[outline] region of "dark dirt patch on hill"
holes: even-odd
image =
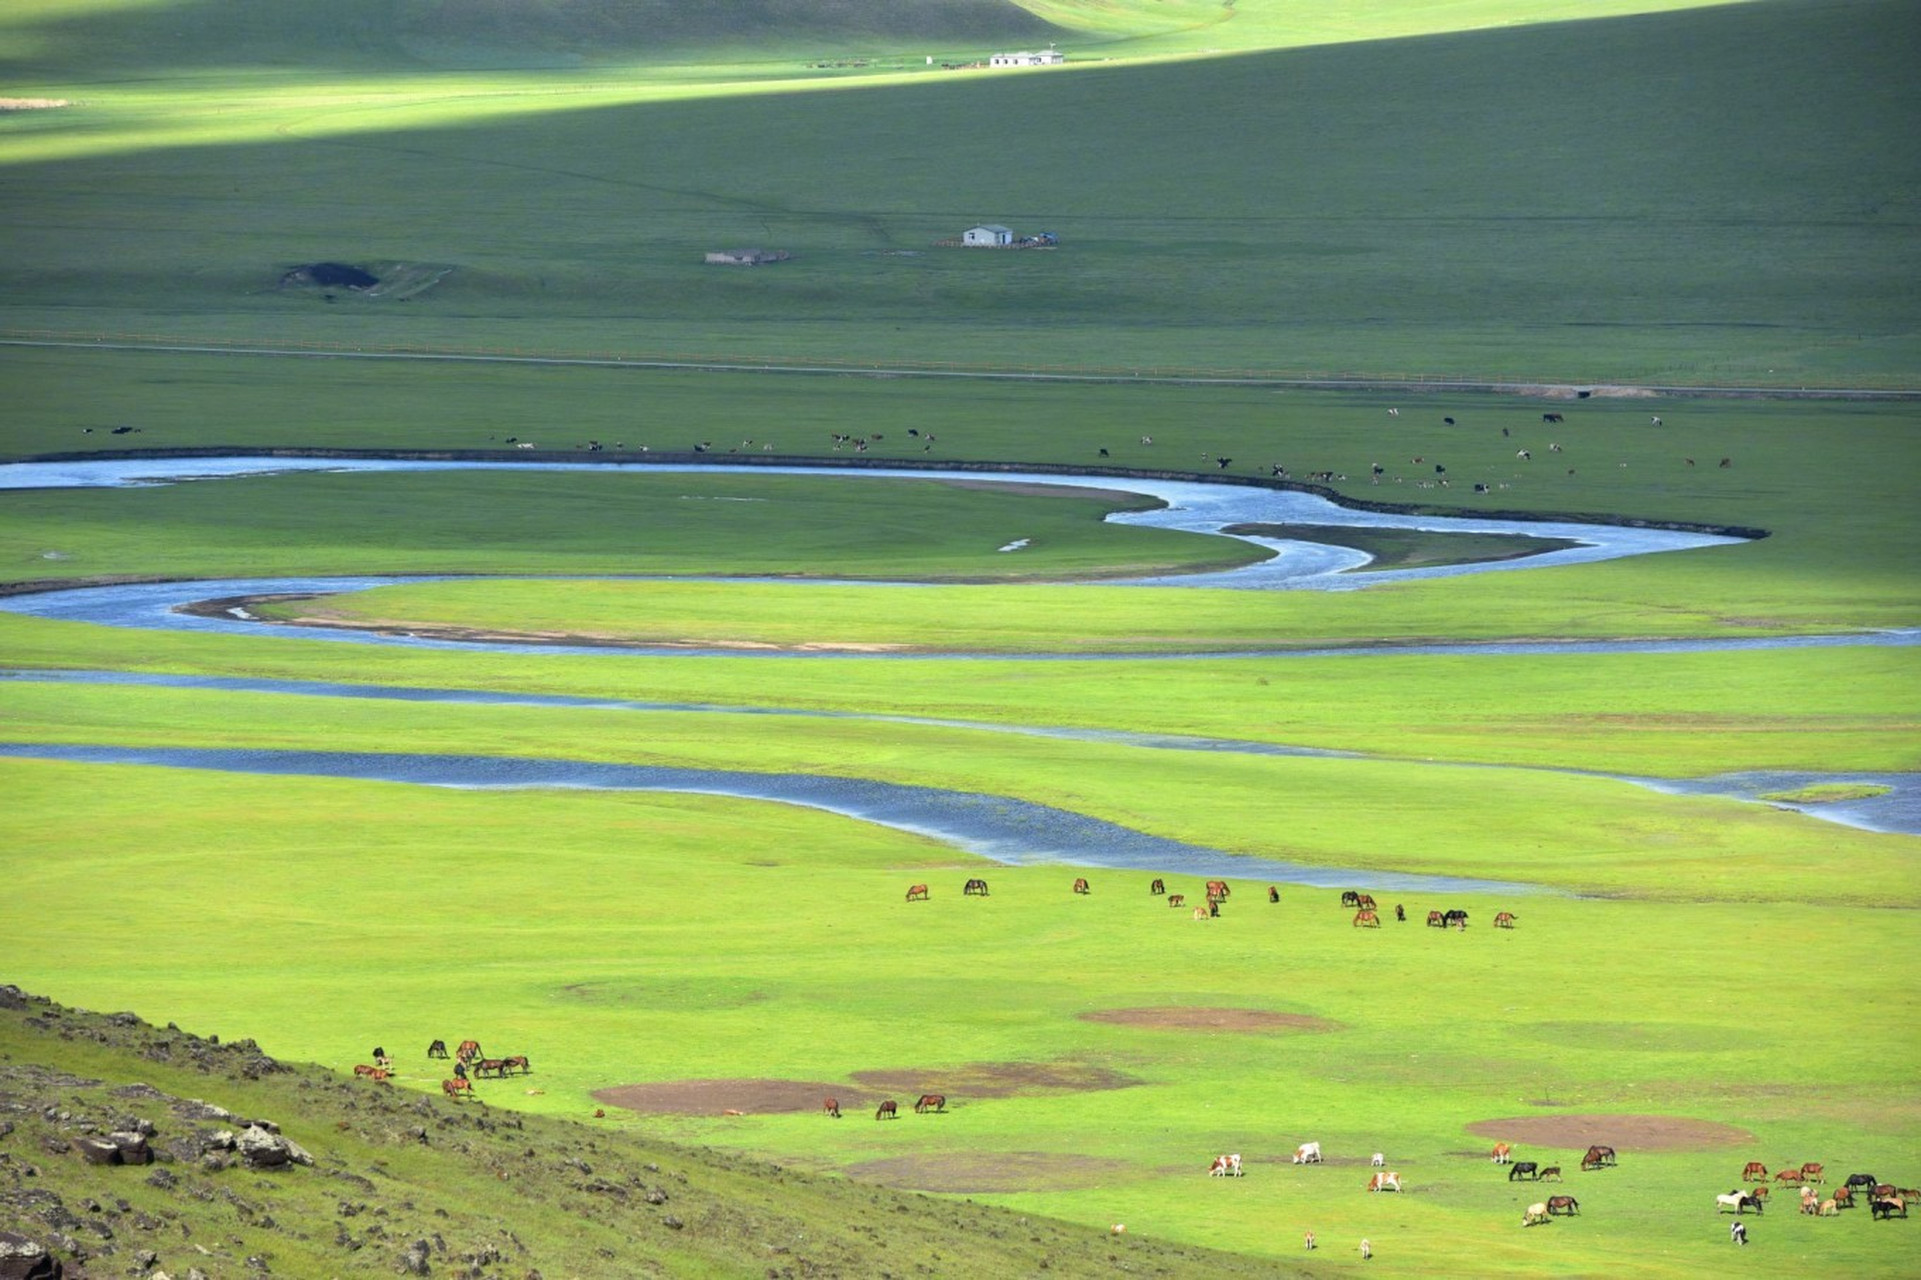
[[[939,1091],[951,1100],[974,1098],[1001,1098],[1048,1091],[1095,1091],[1127,1088],[1142,1084],[1141,1080],[1113,1070],[1081,1063],[1012,1062],[963,1064],[950,1067],[870,1070],[853,1073],[852,1078],[863,1086],[905,1095]]]
[[[1112,1024],[1191,1032],[1237,1033],[1318,1033],[1341,1029],[1341,1023],[1311,1015],[1282,1013],[1264,1010],[1210,1007],[1163,1006],[1089,1011],[1078,1015],[1082,1020]]]
[[[1582,1149],[1592,1144],[1610,1145],[1623,1153],[1632,1152],[1709,1150],[1754,1142],[1754,1135],[1735,1126],[1681,1117],[1607,1113],[1512,1117],[1475,1122],[1467,1126],[1468,1132],[1491,1139],[1552,1148]]]
[[[835,1084],[794,1080],[749,1078],[684,1080],[620,1085],[593,1092],[597,1102],[639,1112],[715,1116],[731,1109],[748,1115],[818,1111],[827,1097],[835,1097],[849,1109],[864,1104],[861,1096]]]
[[[990,1152],[903,1156],[864,1162],[846,1167],[844,1172],[850,1179],[904,1189],[959,1194],[1008,1193],[1110,1185],[1131,1171],[1133,1167],[1119,1160],[1064,1154],[1028,1152]]]

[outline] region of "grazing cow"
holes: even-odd
[[[1399,414],[1398,408],[1389,408],[1387,411],[1388,416],[1398,418]]]
[[[1172,908],[1181,908],[1184,904],[1184,895],[1180,894],[1172,894],[1167,897],[1168,905]]]
[[[966,881],[963,892],[965,896],[988,896],[988,886],[984,879],[975,878]]]
[[[1497,1142],[1492,1150],[1491,1159],[1493,1163],[1508,1163],[1511,1158],[1511,1144],[1504,1142]]]
[[[1229,896],[1230,890],[1226,882],[1221,880],[1209,880],[1206,885],[1206,893],[1211,898],[1225,898]]]
[[[944,1112],[945,1106],[945,1096],[940,1094],[924,1094],[919,1097],[914,1105],[915,1114],[923,1114],[930,1111],[937,1112]]]
[[[1544,1223],[1549,1220],[1546,1202],[1538,1202],[1527,1207],[1524,1212],[1523,1227]]]
[[[1768,1170],[1761,1161],[1750,1161],[1745,1166],[1742,1175],[1742,1182],[1756,1181],[1765,1182],[1768,1177]]]
[[[1508,1176],[1510,1182],[1517,1180],[1538,1180],[1539,1167],[1536,1161],[1513,1161]]]
[[[1300,1145],[1292,1157],[1291,1163],[1296,1164],[1322,1163],[1322,1155],[1320,1143],[1316,1141]]]
[[[1870,1201],[1871,1219],[1877,1220],[1898,1217],[1905,1219],[1908,1215],[1906,1201],[1898,1196],[1884,1198],[1876,1198]]]
[[[1531,452],[1526,449],[1518,450],[1516,455],[1519,460],[1531,460]]]
[[[1081,895],[1088,895],[1091,891],[1088,882],[1085,878],[1076,878],[1073,884],[1072,889],[1073,893]]]
[[[1430,910],[1427,917],[1427,925],[1430,927],[1445,927],[1445,919],[1442,912],[1438,910]]]
[[[443,1039],[435,1039],[430,1044],[427,1050],[427,1056],[431,1059],[445,1059],[449,1056],[446,1043]]]
[[[1150,890],[1150,894],[1156,896],[1163,896],[1166,892],[1163,879],[1157,878],[1151,881]]]
[[[1400,1178],[1398,1172],[1384,1172],[1373,1174],[1366,1189],[1370,1192],[1384,1192],[1391,1191],[1397,1193],[1401,1191]]]
[[[470,1039],[462,1041],[456,1050],[455,1058],[464,1063],[469,1063],[481,1056],[481,1047],[477,1040]]]
[[[1663,425],[1663,421],[1661,417],[1657,416],[1651,416],[1651,425],[1655,427],[1659,427]]]
[[[1561,413],[1555,412],[1547,412],[1542,414],[1541,420],[1545,424],[1550,424],[1561,423],[1565,421],[1564,417]]]
[[[1516,917],[1512,912],[1502,911],[1495,916],[1493,923],[1496,928],[1513,929]]]
[[[908,888],[905,901],[928,900],[929,896],[929,886],[925,884],[915,884]]]
[[[1384,1166],[1384,1153],[1377,1152],[1372,1154],[1371,1163],[1372,1167],[1380,1168]]]
[[[1568,1195],[1557,1195],[1552,1197],[1546,1202],[1548,1215],[1565,1215],[1569,1216],[1578,1215],[1579,1211],[1578,1201],[1575,1197]]]
[[[1448,416],[1443,419],[1445,425],[1451,426],[1456,425],[1454,417]]]
[[[1731,468],[1732,462],[1730,457],[1724,457],[1720,459],[1718,466],[1721,468]]]
[[[1241,1154],[1223,1154],[1216,1157],[1209,1169],[1210,1176],[1233,1177],[1244,1176]]]
[[[1612,1146],[1592,1145],[1583,1156],[1582,1167],[1583,1171],[1616,1165],[1616,1154]]]
[[[1802,1181],[1816,1184],[1823,1182],[1823,1171],[1824,1167],[1821,1162],[1805,1162],[1800,1171]]]
[[[823,1100],[823,1114],[833,1118],[841,1118],[841,1110],[837,1098],[830,1096]]]
[[[1539,1170],[1536,1181],[1562,1181],[1562,1171],[1560,1166],[1545,1166]]]
[[[877,1109],[875,1117],[877,1121],[889,1118],[897,1118],[897,1104],[895,1100],[888,1099],[881,1102]]]
[[[1371,909],[1364,909],[1357,912],[1353,918],[1352,925],[1356,927],[1379,928],[1380,924],[1378,913]]]
[[[463,1077],[450,1078],[442,1081],[443,1094],[450,1099],[457,1099],[463,1095],[472,1096],[472,1082]]]

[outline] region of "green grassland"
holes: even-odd
[[[1446,374],[1531,380],[1910,386],[1916,363],[1912,218],[1921,181],[1904,138],[1921,108],[1904,60],[1907,8],[1894,2],[1723,5],[1616,17],[1624,5],[1326,6],[1297,22],[1294,6],[1249,1],[1174,53],[1221,53],[1020,74],[940,73],[795,81],[821,44],[807,33],[778,62],[684,73],[648,64],[523,73],[398,67],[390,39],[332,40],[343,64],[316,57],[317,9],[276,5],[283,53],[172,75],[167,42],[103,78],[88,29],[122,30],[122,11],[29,9],[13,28],[19,89],[79,105],[0,116],[0,202],[14,250],[0,279],[9,330],[241,343],[586,352],[881,363]],[[289,265],[324,260],[455,265],[443,284],[406,302],[272,287]],[[983,218],[1063,236],[1057,253],[963,253],[929,247]],[[794,262],[745,272],[702,266],[702,251],[745,244],[790,249]],[[1049,6],[1048,17],[1163,26],[1162,6]],[[1275,49],[1366,32],[1405,37]]]
[[[1639,383],[1916,386],[1912,14],[1888,1],[1281,4],[1276,0],[271,5],[28,0],[0,15],[0,96],[70,98],[72,106],[0,112],[0,460],[128,448],[1006,465],[1263,480],[1277,463],[1358,502],[1764,530],[1764,539],[1583,566],[1318,594],[1143,589],[1098,579],[1240,563],[1243,543],[1101,523],[1131,500],[869,476],[635,473],[295,474],[121,490],[0,491],[0,582],[418,572],[456,579],[285,606],[344,620],[714,644],[1002,651],[1017,658],[482,654],[329,643],[285,634],[149,633],[0,613],[0,738],[7,741],[470,754],[871,777],[1055,804],[1164,837],[1351,872],[1414,871],[1528,883],[1504,896],[1403,894],[1409,922],[1356,929],[1332,892],[1240,879],[1221,918],[1198,921],[1146,893],[1148,875],[981,862],[924,836],[798,807],[704,795],[452,789],[148,767],[0,760],[1,981],[345,1071],[385,1043],[433,1150],[394,1135],[407,1112],[307,1081],[233,1083],[230,1104],[287,1116],[331,1166],[393,1182],[395,1237],[446,1230],[449,1242],[521,1228],[546,1275],[755,1275],[812,1260],[839,1274],[1911,1275],[1918,1269],[1907,1223],[1815,1220],[1777,1204],[1734,1251],[1712,1204],[1749,1158],[1914,1183],[1920,1163],[1915,836],[1866,833],[1765,804],[1663,794],[1593,772],[1681,777],[1757,769],[1915,770],[1921,677],[1912,647],[1528,655],[1168,656],[1422,639],[1752,637],[1914,627],[1917,449],[1911,404],[1630,395]],[[394,1250],[350,1250],[329,1233],[365,1234],[290,1186],[247,1193],[290,1227],[274,1237],[194,1171],[206,1205],[122,1190],[39,1146],[43,1121],[0,1135],[0,1153],[45,1166],[48,1187],[187,1212],[197,1240],[277,1250],[276,1274],[392,1273]],[[580,695],[714,710],[498,707],[36,679],[35,670],[108,670]],[[813,1111],[633,1113],[595,1096],[623,1084],[765,1077],[827,1083],[851,1104],[838,1124]],[[1583,1213],[1523,1232],[1520,1215],[1549,1190],[1506,1181],[1477,1122],[1511,1117],[1615,1116],[1518,1153],[1567,1168]],[[1339,392],[1161,380],[1194,369],[1504,377],[1522,393]],[[690,1179],[686,1233],[587,1209],[568,1156],[618,1180],[650,1160]],[[98,1037],[0,1018],[0,1089],[47,1068],[82,1078],[125,1078]],[[272,287],[290,266],[318,260],[454,266],[434,288],[400,300]],[[529,1079],[480,1084],[490,1129],[445,1118],[434,1037],[527,1054]],[[1171,750],[1031,734],[1035,726],[1220,737],[1360,753],[1355,759]],[[940,252],[931,243],[982,219],[1062,233],[1052,252]],[[1058,42],[1076,62],[1055,72],[943,72],[993,50]],[[620,367],[638,356],[821,364],[861,377]],[[1252,1031],[1088,1020],[1110,1010],[1271,1015]],[[949,1095],[949,1114],[878,1124],[855,1108],[926,1089]],[[765,244],[788,264],[724,271],[702,249]],[[1634,1116],[1730,1127],[1715,1139],[1663,1142]],[[1382,1150],[1408,1190],[1364,1192],[1367,1154]],[[895,375],[1077,369],[1107,381]],[[145,1046],[156,1087],[210,1078]],[[1591,1140],[1622,1151],[1621,1167],[1573,1173]],[[516,1180],[505,1135],[553,1176]],[[1423,927],[1430,907],[1472,913],[1466,931]],[[85,1114],[86,1085],[33,1076]],[[1210,1179],[1223,1151],[1247,1156],[1248,1176]],[[1287,1162],[1296,1142],[1319,1140],[1329,1163]]]

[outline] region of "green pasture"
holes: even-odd
[[[1537,894],[1500,902],[1459,897],[1476,922],[1465,934],[1409,924],[1356,931],[1330,891],[1285,890],[1277,907],[1243,881],[1220,919],[1197,923],[1145,893],[1145,876],[1095,873],[1090,897],[1068,894],[1068,868],[989,868],[919,839],[801,810],[700,797],[472,792],[9,761],[9,790],[39,799],[33,819],[7,811],[18,982],[63,989],[76,1001],[168,1019],[347,1068],[377,1042],[396,1048],[406,1086],[432,1088],[441,1071],[420,1055],[428,1039],[476,1036],[493,1051],[529,1053],[534,1076],[480,1087],[494,1105],[584,1116],[608,1083],[749,1076],[821,1081],[871,1105],[854,1072],[890,1070],[950,1095],[950,1114],[877,1125],[864,1115],[614,1116],[608,1123],[828,1171],[911,1157],[919,1170],[1051,1157],[1055,1178],[973,1199],[1281,1258],[1310,1226],[1322,1237],[1327,1268],[1363,1234],[1400,1270],[1437,1274],[1468,1250],[1485,1274],[1617,1271],[1631,1249],[1635,1275],[1718,1274],[1726,1242],[1711,1201],[1749,1158],[1897,1171],[1915,1155],[1911,1072],[1903,1065],[1914,1000],[1884,980],[1915,960],[1905,913],[1806,904],[1605,902]],[[1508,1185],[1467,1123],[1553,1113],[1662,1115],[1729,1124],[1751,1136],[1711,1150],[1623,1150],[1620,1169],[1567,1176],[1583,1217],[1520,1235],[1519,1209],[1547,1189]],[[1902,1225],[1802,1219],[1776,1206],[1743,1264],[1764,1273],[1901,1274],[1914,1256]],[[1163,1007],[1249,1009],[1329,1020],[1325,1030],[1203,1034],[1085,1021],[1090,1011]],[[964,1086],[1010,1061],[1041,1065],[1082,1086],[972,1097]],[[1363,1192],[1368,1152],[1383,1149],[1410,1189],[1395,1201]],[[1217,1150],[1244,1152],[1250,1175],[1229,1185],[1202,1175]],[[1767,968],[1741,961],[1781,935],[1795,938],[1796,964]],[[1323,1142],[1331,1163],[1299,1170],[1284,1155],[1305,1139]],[[1579,1150],[1526,1145],[1520,1154],[1573,1168]],[[961,879],[986,874],[993,896],[963,900]],[[1500,906],[1520,917],[1511,933],[1486,926]],[[918,880],[934,886],[927,904],[900,900]],[[1875,1010],[1873,1018],[1833,1018],[1835,1006]],[[1794,858],[1808,884],[1824,871]]]
[[[1199,369],[1478,377],[1525,382],[1913,386],[1916,361],[1912,216],[1921,178],[1906,139],[1921,108],[1905,59],[1910,15],[1892,0],[1679,6],[1670,3],[1281,5],[1044,4],[1044,18],[1115,40],[1080,67],[1000,74],[931,70],[955,45],[867,30],[901,60],[855,73],[816,69],[842,37],[803,27],[753,55],[732,42],[662,58],[673,45],[581,24],[577,44],[633,54],[590,65],[520,69],[395,31],[397,7],[95,5],[74,1],[15,10],[0,29],[11,92],[75,105],[0,114],[0,204],[13,250],[0,274],[1,322],[11,333],[377,350],[456,349],[1001,368]],[[289,266],[321,260],[456,270],[410,300],[273,287]],[[982,220],[1061,235],[1058,252],[962,252],[932,247]],[[705,250],[761,245],[792,251],[793,261],[750,271],[703,266]],[[967,56],[1047,35],[1010,5]],[[539,42],[496,33],[496,45],[544,56]]]

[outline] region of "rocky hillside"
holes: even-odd
[[[746,1277],[1274,1276],[1285,1271],[1270,1263],[1121,1236],[963,1202],[804,1174],[728,1154],[675,1147],[623,1129],[511,1114],[474,1101],[451,1102],[268,1057],[251,1041],[223,1043],[133,1017],[69,1009],[0,985],[0,1279],[140,1275],[156,1280],[382,1275],[507,1278]]]

